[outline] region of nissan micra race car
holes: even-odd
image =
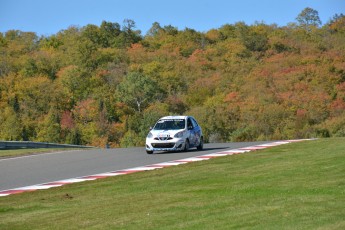
[[[189,116],[168,116],[160,118],[152,129],[151,129],[146,138],[146,153],[151,154],[155,151],[188,151],[189,148],[195,147],[199,150],[203,150],[203,136],[201,128],[193,117]]]

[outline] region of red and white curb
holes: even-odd
[[[88,181],[120,175],[124,175],[139,172],[152,170],[164,168],[183,164],[211,159],[213,158],[243,153],[272,147],[290,143],[304,141],[314,139],[299,139],[295,140],[290,140],[273,142],[271,143],[252,146],[235,149],[228,150],[220,152],[214,153],[193,157],[183,159],[143,166],[103,173],[75,178],[62,180],[36,185],[29,186],[18,188],[8,190],[0,191],[0,197],[15,194],[26,192],[46,189],[63,186],[63,185],[75,183],[80,182]]]

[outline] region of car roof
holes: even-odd
[[[162,120],[166,120],[181,119],[186,119],[190,116],[166,116],[159,119]]]

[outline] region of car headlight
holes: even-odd
[[[152,138],[153,136],[153,135],[150,131],[147,136],[147,138]]]
[[[174,138],[182,138],[184,134],[184,131],[183,131],[176,133],[174,136]]]

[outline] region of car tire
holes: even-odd
[[[199,151],[203,150],[203,137],[201,137],[199,145],[197,146],[197,150],[201,150]]]
[[[189,145],[190,147],[189,142],[189,141],[187,138],[186,140],[184,148],[184,150],[186,153],[189,149]]]
[[[153,154],[153,151],[146,150],[147,154]]]

